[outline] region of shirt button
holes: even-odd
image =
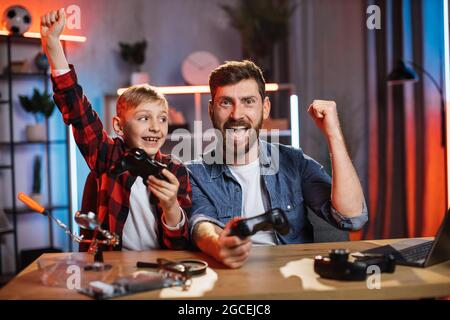
[[[287,210],[290,210],[291,208],[291,206],[289,205],[287,205]]]

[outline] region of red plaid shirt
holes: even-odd
[[[77,77],[72,65],[70,65],[71,72],[52,78],[55,102],[62,114],[65,125],[72,125],[74,137],[80,151],[87,163],[91,171],[95,172],[97,179],[97,216],[104,229],[117,233],[121,238],[124,226],[129,213],[131,188],[136,179],[127,172],[121,175],[117,176],[110,173],[111,166],[120,159],[127,147],[125,143],[119,138],[110,138],[104,129],[101,121],[88,100],[83,94],[82,88],[77,82]],[[173,160],[169,155],[164,155],[158,152],[154,159],[167,165],[169,170],[179,179],[178,203],[187,215],[191,207],[191,189],[187,169],[181,162]],[[157,221],[160,235],[159,240],[161,247],[173,249],[184,249],[188,247],[188,220],[186,216],[184,226],[177,230],[170,230],[161,222],[163,210],[154,196],[156,201]],[[119,245],[108,250],[121,250],[121,241]]]

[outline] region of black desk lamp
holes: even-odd
[[[389,74],[388,79],[388,84],[394,85],[403,84],[409,82],[418,82],[418,77],[415,71],[407,67],[404,61],[398,60],[397,64],[393,71]],[[411,65],[421,72],[430,79],[438,91],[440,95],[441,109],[441,146],[446,149],[446,133],[445,118],[446,112],[443,92],[442,77],[441,78],[440,84],[432,77],[430,73],[426,71],[423,67],[411,61],[405,62]],[[448,182],[446,180],[445,187],[445,206],[448,207],[447,190],[448,186]],[[446,150],[444,154],[445,160],[445,176],[447,177],[447,154]]]
[[[416,82],[420,79],[414,69],[408,68],[406,64],[412,65],[414,67],[430,79],[438,91],[440,95],[441,109],[441,144],[444,148],[446,144],[445,121],[445,105],[443,93],[442,84],[438,84],[438,83],[432,76],[432,75],[419,65],[411,61],[407,61],[406,63],[402,60],[398,60],[396,66],[388,76],[388,84],[393,85],[398,85],[403,84],[409,82]]]

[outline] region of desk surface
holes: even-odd
[[[326,255],[330,248],[346,248],[352,252],[359,251],[390,243],[395,243],[401,239],[390,240],[358,241],[350,242],[254,247],[246,264],[240,269],[228,269],[200,252],[178,251],[120,252],[105,252],[104,257],[106,262],[112,263],[114,267],[105,276],[104,280],[111,281],[118,275],[126,275],[136,271],[136,261],[154,261],[161,256],[170,259],[194,258],[206,260],[210,266],[206,274],[194,278],[191,286],[186,292],[178,288],[169,288],[141,293],[125,297],[130,299],[188,299],[195,298],[218,299],[408,299],[450,296],[450,261],[426,268],[417,268],[398,266],[394,274],[381,273],[381,289],[368,289],[366,281],[349,282],[322,279],[313,272],[313,258],[317,255]],[[0,290],[0,299],[90,299],[74,290],[57,284],[52,287],[43,285],[41,281],[42,272],[35,261]],[[62,259],[72,253],[64,253],[62,254],[46,254],[41,257],[41,261]],[[74,258],[92,261],[92,256],[85,253],[74,253]]]

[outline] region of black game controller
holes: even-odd
[[[314,262],[314,271],[323,278],[339,280],[349,280],[358,281],[365,280],[368,274],[373,273],[367,269],[371,266],[377,266],[381,272],[394,273],[396,264],[394,256],[390,255],[375,255],[359,258],[353,262],[348,261],[349,251],[345,249],[334,249],[329,252],[329,257],[316,256]]]
[[[141,176],[145,185],[148,176],[152,175],[159,179],[167,181],[167,178],[162,174],[162,170],[166,168],[167,170],[167,166],[155,160],[150,158],[144,150],[139,148],[133,148],[125,152],[120,160],[111,169],[111,173],[119,175],[127,171],[134,176]]]
[[[260,215],[254,217],[243,219],[238,220],[233,223],[230,230],[230,235],[235,235],[244,238],[253,235],[259,231],[265,231],[274,230],[283,235],[286,235],[289,231],[290,228],[288,220],[283,210],[277,208],[268,211]]]

